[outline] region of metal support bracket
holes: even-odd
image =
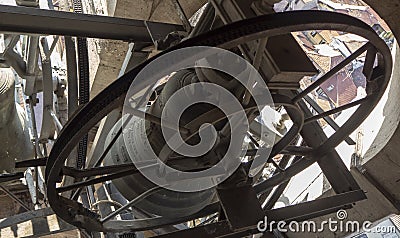
[[[144,21],[121,18],[92,15],[41,9],[0,5],[0,31],[5,32],[28,34],[51,35],[59,35],[85,37],[120,40],[136,42],[153,42],[148,32]],[[156,26],[161,29],[165,27],[168,29],[172,28],[177,30],[184,31],[184,28],[180,25],[153,22],[152,25]]]
[[[275,221],[275,225],[279,221],[284,221],[289,222],[294,220],[299,222],[332,213],[344,208],[350,208],[353,203],[366,199],[365,193],[361,190],[357,190],[328,197],[319,199],[312,201],[294,205],[277,209],[267,211],[263,214],[268,218],[268,221]],[[226,238],[229,237],[244,237],[253,234],[260,233],[257,228],[258,221],[255,223],[243,230],[238,231],[232,230],[227,220],[223,220],[218,222],[181,231],[171,233],[159,236],[161,238],[195,237],[209,238],[222,237]]]

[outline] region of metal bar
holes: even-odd
[[[47,157],[43,158],[39,158],[31,160],[28,160],[16,162],[15,167],[16,168],[23,168],[32,167],[45,166],[47,162]]]
[[[71,119],[73,115],[78,108],[78,86],[77,63],[77,59],[75,42],[73,38],[69,36],[64,37],[65,45],[65,53],[67,64],[67,82],[68,88],[67,86],[68,94],[68,119]],[[66,162],[67,166],[76,166],[77,158],[77,148],[75,147],[69,155]],[[72,179],[67,177],[65,180],[65,185],[74,183]],[[71,194],[67,193],[63,195],[69,197]]]
[[[32,202],[35,206],[35,209],[38,204],[38,193],[39,191],[35,185],[36,179],[36,175],[35,177],[32,173],[32,169],[30,168],[26,170],[25,174],[25,178],[26,182],[31,198]],[[38,167],[33,167],[33,171],[34,169]],[[35,171],[35,175],[37,171],[38,170]],[[36,184],[38,184],[37,182]]]
[[[54,50],[59,40],[59,36],[56,36],[55,39],[54,38],[51,46],[49,50],[46,54],[46,58],[50,58],[52,53]]]
[[[108,197],[106,198],[107,200],[110,198],[122,205],[124,205],[128,202],[120,193],[115,187],[112,183],[103,184],[97,192],[101,189],[105,192],[106,192]],[[151,219],[149,215],[141,211],[140,211],[134,207],[133,206],[130,210],[129,208],[129,213],[125,213],[121,214],[121,218],[124,220],[141,219]],[[181,223],[180,225],[172,226],[165,226],[162,228],[155,228],[150,230],[155,234],[163,234],[176,231],[179,230],[177,227],[181,228],[183,226]],[[104,217],[111,212],[111,211],[106,213],[102,213]],[[103,205],[99,205],[99,207],[108,207]],[[140,234],[136,233],[138,237],[142,237]],[[100,195],[98,199],[102,198],[104,199],[106,197],[100,197]],[[105,225],[108,223],[106,221]],[[112,219],[111,221],[108,222],[112,222]]]
[[[54,214],[53,210],[50,208],[43,208],[45,209],[36,210],[32,210],[30,209],[26,212],[22,213],[12,216],[3,218],[0,222],[0,229],[5,229],[3,228],[11,227],[14,225],[33,220],[36,218],[41,217],[46,217]]]
[[[164,188],[160,187],[156,186],[157,187],[154,187],[141,194],[134,199],[129,202],[123,206],[113,212],[104,218],[101,219],[100,222],[105,222],[111,219],[117,215],[122,211],[136,204],[144,199],[149,196],[163,189]]]
[[[365,60],[363,69],[363,73],[366,78],[367,82],[368,82],[371,80],[373,73],[374,66],[376,58],[377,51],[375,47],[371,47],[367,52]]]
[[[146,112],[141,111],[134,108],[125,106],[125,110],[130,114],[143,119],[147,120],[160,126],[162,125],[163,126],[170,129],[174,130],[176,129],[175,125],[172,124],[166,121],[162,121],[162,119],[158,117],[153,115]],[[186,135],[190,135],[191,131],[189,129],[182,126],[178,126],[180,127],[178,128],[180,132]]]
[[[298,161],[303,157],[301,156],[295,156],[284,155],[281,160],[279,164],[281,167],[286,168],[290,161],[290,164],[293,164]],[[267,189],[259,192],[259,199],[262,205],[263,204],[269,196],[273,189],[273,187],[271,187]],[[274,175],[278,174],[279,173],[276,169],[273,174]],[[288,181],[290,181],[289,179]]]
[[[3,183],[11,181],[17,180],[24,177],[24,174],[21,172],[17,172],[19,173],[5,174],[0,174],[0,183]]]
[[[301,195],[303,195],[315,182],[322,174],[323,176],[323,174],[321,171],[308,185],[308,186],[301,191],[292,201],[290,204],[294,204],[296,202],[298,203],[297,199],[301,197]],[[324,190],[323,193],[325,192]]]
[[[266,212],[267,216],[275,219],[273,220],[278,220],[285,219],[286,221],[291,220],[302,221],[310,219],[331,213],[336,211],[341,208],[350,207],[354,203],[366,199],[365,193],[361,190],[358,190],[340,194],[330,197],[314,200],[316,201],[307,202],[279,209],[273,210]]]
[[[27,75],[34,75],[36,70],[38,59],[38,53],[39,41],[39,37],[35,36],[29,36],[28,40],[28,47],[27,62],[27,66],[26,71]]]
[[[83,14],[50,10],[46,10],[34,8],[9,6],[0,5],[0,31],[27,34],[52,35],[57,35],[74,36],[96,38],[130,41],[139,42],[152,42],[151,38],[144,23],[145,21],[111,17]],[[163,23],[153,23],[162,27],[166,26],[174,28],[177,32],[184,30],[182,26],[178,25]]]
[[[256,189],[255,187],[257,193],[261,193],[264,191],[274,187],[285,182],[289,180],[294,176],[310,166],[316,162],[316,158],[311,158],[303,157],[303,158],[295,163],[289,167],[284,171],[279,173],[264,181],[256,185]]]
[[[313,148],[308,147],[304,146],[293,146],[289,145],[282,151],[280,152],[283,154],[297,155],[308,156],[313,152]]]
[[[331,115],[345,110],[361,104],[369,100],[370,96],[369,98],[368,96],[364,98],[347,104],[333,109],[305,119],[304,124],[305,124],[316,121],[316,120],[327,117]]]
[[[122,126],[117,132],[113,138],[104,150],[100,157],[98,157],[95,161],[94,159],[93,167],[98,167],[102,162],[116,141],[122,133],[124,125],[122,125]],[[73,194],[72,199],[77,199],[81,191],[81,188],[80,188]],[[81,182],[85,182],[85,179],[84,181]],[[90,177],[87,178],[90,179]]]
[[[120,113],[121,114],[119,109],[115,109],[107,115],[108,116],[101,121],[90,151],[89,152],[87,162],[87,168],[92,168],[96,163],[95,158],[101,158],[104,151],[104,148],[105,142],[109,132],[118,121],[120,117]]]
[[[26,210],[29,211],[31,210],[28,206],[23,203],[23,201],[22,201],[10,191],[5,187],[2,185],[0,185],[0,187],[6,194],[20,205]]]
[[[318,79],[311,85],[304,90],[293,98],[292,100],[293,102],[297,102],[303,98],[304,96],[308,94],[314,90],[323,83],[329,79],[337,73],[343,68],[354,60],[362,54],[367,50],[372,47],[371,43],[368,42],[361,47],[344,60]]]
[[[362,190],[357,190],[350,192],[336,195],[329,197],[282,208],[266,211],[265,214],[269,221],[276,221],[275,228],[278,222],[279,221],[293,221],[291,220],[301,221],[332,213],[342,208],[349,207],[351,204],[367,198]],[[226,219],[218,222],[181,231],[171,233],[159,236],[157,237],[167,238],[190,237],[212,238],[217,237],[243,237],[261,232],[257,228],[257,223],[252,225],[241,231],[233,231]]]
[[[35,146],[34,145],[35,151],[35,159],[39,156],[37,155],[41,155],[41,152],[39,146],[39,141],[37,129],[36,123],[36,119],[34,111],[34,99],[36,102],[36,95],[32,96],[30,96],[28,101],[31,117],[32,123],[32,127],[34,140]]]
[[[92,209],[96,206],[100,204],[110,204],[120,207],[124,206],[122,204],[115,201],[109,200],[100,200],[98,201],[97,201],[91,205],[91,209]]]
[[[78,188],[78,189],[71,198],[77,198],[83,187],[104,182],[123,177],[131,175],[140,171],[134,166],[132,164],[131,166],[127,165],[123,170],[122,167],[114,166],[106,167],[101,167],[94,169],[87,170],[86,169],[87,173],[91,173],[91,175],[82,181],[69,185],[57,188],[57,192],[63,192],[71,190]],[[154,161],[149,161],[150,163],[139,168],[141,169],[151,169],[158,168],[159,164],[152,162]],[[92,174],[98,174],[101,172],[105,172],[105,170],[109,170],[113,172],[116,171],[115,173],[100,177],[96,178],[91,178],[96,176]],[[69,167],[63,167],[63,171],[64,171],[72,175],[75,171]],[[209,166],[205,166],[194,170],[189,170],[186,172],[195,171],[199,171],[210,168]],[[79,173],[84,173],[85,171],[80,170]]]
[[[3,52],[0,53],[0,59],[4,57],[4,55],[6,55],[10,50],[14,50],[13,49],[19,40],[20,35],[14,35],[8,36],[12,39],[8,40],[7,41],[7,37],[5,34],[4,39],[5,37],[5,43],[7,43]]]
[[[178,15],[181,20],[184,27],[187,32],[190,32],[192,28],[190,23],[179,1],[180,0],[172,0],[173,4],[174,4],[176,9],[178,13]]]
[[[53,90],[53,77],[52,72],[51,59],[45,56],[49,54],[49,50],[48,43],[46,37],[42,37],[40,40],[41,45],[40,50],[40,55],[42,67],[42,71],[43,77],[42,81],[43,89],[43,93],[42,126],[40,132],[39,140],[47,140],[48,138],[52,138],[57,127],[58,126],[51,122],[54,120],[51,113],[48,109],[52,109],[54,105]]]
[[[193,37],[210,30],[212,25],[214,21],[215,15],[215,11],[213,6],[211,5],[213,4],[208,3],[203,12],[198,22],[194,27],[191,32],[189,36],[189,38]]]
[[[0,60],[4,60],[6,64],[12,67],[21,78],[29,78],[26,73],[26,63],[25,61],[19,54],[12,50],[11,50],[2,56],[5,58]],[[29,96],[30,95],[31,95],[33,91],[33,86],[31,85],[35,84],[30,80],[27,80],[27,87],[30,86],[32,87],[28,89],[26,87],[25,90],[25,94]],[[29,93],[31,94],[26,94]]]
[[[259,149],[250,149],[248,150],[247,150],[245,155],[248,156],[255,156],[258,150]],[[282,172],[285,170],[282,168],[271,158],[268,162],[272,163],[274,167],[280,171],[281,172]],[[250,133],[247,133],[248,136],[253,143],[259,148],[260,146],[259,144]]]
[[[217,203],[213,203],[208,205],[200,211],[194,214],[177,218],[162,217],[158,216],[159,217],[148,218],[148,216],[142,212],[134,210],[133,211],[135,215],[138,219],[132,220],[111,220],[103,223],[104,228],[108,230],[115,231],[127,230],[126,227],[129,226],[129,230],[133,231],[152,230],[159,230],[163,227],[171,225],[183,223],[200,217],[204,217],[214,213],[220,209],[220,205]]]
[[[322,214],[328,214],[333,210],[337,210],[353,203],[363,200],[367,198],[365,194],[362,190],[356,190],[348,192],[339,194],[329,197],[323,198],[286,207],[267,211],[265,213],[268,218],[275,221],[279,221],[283,220],[288,221],[292,220],[301,221],[309,219],[320,216]],[[328,213],[325,211],[329,211]]]
[[[265,37],[260,39],[257,45],[256,53],[253,60],[253,65],[256,70],[259,71],[260,65],[261,67],[262,60],[266,47],[268,40],[269,39]]]
[[[26,53],[23,60],[25,64],[25,72],[19,76],[26,79],[25,88],[24,88],[26,96],[30,96],[36,93],[36,78],[37,70],[40,70],[38,66],[39,46],[39,36],[31,35],[28,36],[27,44],[28,44]],[[16,57],[20,57],[19,54],[14,51],[9,51],[7,57],[6,55],[6,59],[9,61],[11,60],[7,59],[9,56],[16,54]],[[16,64],[14,63],[9,63],[12,64]],[[18,63],[17,66],[19,66]],[[1,27],[0,30],[1,32]]]
[[[108,181],[131,175],[135,172],[139,171],[135,168],[131,169],[128,169],[123,171],[108,175],[97,178],[88,179],[80,182],[65,186],[56,188],[57,192],[59,193],[68,191],[79,188]],[[81,189],[78,190],[78,191],[74,193],[73,198],[80,194]]]
[[[331,148],[328,153],[326,150],[321,152],[325,156],[320,156],[317,151],[315,156],[319,157],[317,162],[322,171],[330,183],[333,189],[337,193],[341,193],[360,189],[360,188],[356,181],[350,173],[346,166],[334,148]],[[324,132],[319,123],[314,121],[314,122],[306,124],[301,132],[302,137],[307,145],[313,148],[317,148],[327,140],[327,137]],[[298,103],[302,109],[306,117],[312,116],[312,114],[303,100]]]
[[[322,108],[312,99],[307,95],[305,97],[304,95],[304,99],[313,109],[319,113],[319,114],[324,112]],[[324,117],[324,119],[328,124],[330,126],[336,131],[340,128],[337,124],[332,118],[328,116],[329,117]],[[355,142],[352,138],[348,137],[345,140],[348,145],[353,145],[357,144]]]
[[[119,172],[122,170],[132,169],[136,168],[135,165],[131,164],[123,164],[119,165],[114,165],[101,167],[97,167],[89,169],[82,169],[82,170],[71,167],[63,166],[62,171],[63,175],[70,176],[76,178],[80,178],[91,177],[108,174]]]
[[[289,181],[287,181],[281,184],[276,188],[266,204],[263,208],[264,211],[269,210],[273,208],[275,204],[281,196],[288,185],[289,183]]]
[[[63,127],[61,123],[57,117],[52,109],[48,107],[47,109],[53,119],[55,124],[58,131],[58,132],[62,130]]]
[[[68,92],[68,118],[71,118],[73,114],[76,110],[78,107],[78,85],[77,83],[78,79],[77,72],[77,63],[76,54],[75,43],[72,37],[65,37],[65,47],[67,66],[67,70]]]
[[[17,229],[15,234],[14,232],[15,237],[54,237],[55,234],[68,231],[74,230],[78,229],[76,227],[69,224],[55,216],[53,211],[50,207],[38,210],[31,210],[15,215],[3,218],[0,222],[0,230],[16,227],[20,228],[20,224],[29,221],[29,226],[25,226],[25,224],[22,226],[26,229]],[[47,229],[50,225],[47,219],[51,220],[56,226],[50,231]],[[29,231],[31,227],[34,233],[33,235],[29,236]]]
[[[102,201],[100,200],[106,201],[110,201],[111,198],[106,186],[106,184],[103,184],[97,188],[96,191],[97,196],[97,200]],[[99,217],[104,217],[106,216],[121,206],[119,206],[113,210],[111,204],[100,203],[97,207],[98,212],[97,213],[101,216]],[[125,203],[122,204],[126,204],[126,201]]]
[[[95,160],[95,163],[93,163],[93,167],[98,167],[103,161],[105,157],[111,149],[113,145],[114,145],[116,141],[122,133],[124,126],[124,124],[117,132],[106,148],[104,150],[100,157]]]
[[[266,47],[268,40],[267,36],[264,38],[259,39],[256,49],[256,51],[255,55],[253,59],[253,65],[257,72],[261,71],[260,70],[260,67],[262,62]],[[252,86],[254,83],[256,77],[255,72],[254,70],[251,70],[249,79],[247,83],[248,88],[252,88]],[[251,96],[251,94],[247,89],[243,98],[243,104],[246,105],[250,102]]]
[[[111,129],[116,123],[119,119],[121,114],[119,109],[115,109],[107,115],[107,117],[103,119],[100,123],[100,125],[93,142],[91,150],[89,152],[87,162],[87,167],[92,168],[95,162],[92,158],[99,158],[104,150],[104,144],[108,135],[108,133]],[[123,63],[120,70],[118,77],[120,77],[128,70],[135,67],[146,59],[148,58],[148,53],[136,54],[135,50],[138,46],[138,44],[132,43],[129,46],[128,50]]]

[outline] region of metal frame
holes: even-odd
[[[225,212],[225,220],[163,236],[168,237],[196,236],[209,237],[239,237],[257,232],[255,223],[263,214],[274,220],[303,220],[330,213],[342,208],[347,208],[351,203],[367,198],[356,183],[333,148],[347,138],[349,133],[355,129],[361,121],[365,119],[382,95],[389,79],[392,65],[390,54],[384,43],[362,22],[341,14],[306,11],[307,12],[285,13],[263,16],[234,23],[203,35],[188,40],[160,54],[160,55],[182,47],[200,45],[217,46],[225,48],[233,48],[248,41],[291,32],[310,29],[322,29],[329,24],[330,29],[343,30],[353,33],[357,33],[371,42],[361,48],[339,65],[346,65],[367,50],[367,60],[364,72],[367,77],[370,93],[350,120],[343,125],[332,137],[326,138],[315,120],[348,107],[336,109],[331,112],[321,112],[315,116],[310,113],[307,106],[304,102],[306,95],[339,70],[338,66],[319,79],[310,87],[284,103],[292,120],[300,120],[291,132],[282,139],[280,144],[274,148],[273,155],[280,153],[293,139],[300,130],[305,141],[313,150],[307,149],[307,155],[300,157],[292,164],[261,183],[252,186],[246,185],[219,191],[220,199]],[[88,229],[102,231],[141,230],[179,223],[191,219],[205,216],[220,210],[220,204],[212,204],[196,214],[174,220],[161,217],[129,221],[107,221],[108,217],[98,220],[96,214],[88,210],[76,201],[60,196],[59,193],[70,189],[107,181],[113,178],[130,174],[137,169],[120,167],[110,168],[89,168],[75,171],[71,168],[64,167],[64,162],[82,136],[103,117],[120,105],[134,77],[150,60],[125,74],[77,112],[62,132],[50,155],[46,170],[50,204],[58,215],[72,224]],[[83,23],[83,19],[89,20],[88,15],[54,12],[57,16],[49,15],[51,11],[0,6],[1,21],[0,30],[25,33],[70,35],[127,40],[138,40],[144,42],[152,42],[146,27],[141,21],[90,16],[90,21],[85,25],[78,25],[81,30],[73,29],[74,24]],[[331,197],[274,210],[269,210],[277,197],[291,178],[317,161],[338,195]],[[55,187],[61,175],[73,176],[80,174],[85,176],[86,180],[60,188]],[[257,196],[279,185],[278,189],[274,194],[270,204],[263,211],[258,201]],[[238,200],[223,199],[237,193],[251,202],[252,210],[236,210]],[[378,53],[384,58],[374,70],[369,63]],[[259,214],[247,223],[242,223],[235,218],[239,216],[250,217],[251,214]],[[104,30],[119,24],[126,32],[112,31]],[[308,120],[305,126],[303,116],[295,113],[298,104]],[[105,154],[93,159],[94,167],[99,166]],[[52,19],[50,26],[46,24],[46,29],[36,22]],[[102,177],[89,179],[100,172],[110,174]],[[94,30],[91,24],[104,27],[100,31]],[[138,201],[134,199],[122,208],[126,208]],[[150,194],[152,190],[140,196],[139,200]],[[55,22],[65,21],[61,27]],[[28,19],[30,24],[20,24]],[[125,33],[135,32],[134,36]],[[73,194],[79,196],[79,190]],[[301,148],[294,148],[299,152]],[[18,17],[21,21],[15,21]],[[210,229],[215,231],[210,233]]]
[[[145,21],[111,17],[83,14],[79,14],[68,12],[38,9],[34,8],[8,6],[0,5],[0,18],[2,19],[0,23],[0,32],[5,32],[25,34],[53,35],[74,36],[95,38],[121,40],[136,42],[147,42],[151,44],[152,40],[145,25]],[[168,28],[169,32],[176,31],[184,31],[183,26],[164,23],[151,22],[153,27]]]
[[[289,222],[294,220],[297,221],[303,221],[315,217],[329,214],[343,208],[345,208],[352,203],[365,199],[364,191],[358,190],[351,192],[340,194],[325,198],[319,199],[313,201],[277,209],[271,210],[264,212],[264,216],[268,217],[268,220],[273,221],[284,221]],[[197,227],[164,235],[158,236],[164,238],[193,237],[203,237],[207,238],[224,237],[243,237],[254,234],[260,233],[257,228],[257,223],[251,225],[241,230],[236,230],[232,228],[228,220],[225,220],[207,225]]]
[[[243,42],[273,35],[282,34],[292,31],[315,29],[323,29],[327,25],[332,29],[357,33],[365,38],[369,39],[383,59],[378,66],[381,70],[378,77],[369,82],[369,86],[374,86],[378,81],[380,86],[377,91],[372,91],[372,96],[367,99],[368,103],[362,104],[353,117],[330,138],[316,142],[308,141],[314,149],[310,155],[302,158],[283,171],[264,181],[254,186],[255,193],[260,194],[271,189],[275,186],[286,182],[293,176],[302,171],[313,163],[318,162],[331,179],[335,176],[339,176],[337,181],[344,181],[345,188],[341,184],[334,185],[337,192],[347,192],[330,199],[321,199],[306,204],[315,210],[308,214],[307,218],[318,216],[332,212],[342,207],[365,198],[364,193],[358,190],[358,186],[352,178],[348,176],[338,158],[334,159],[334,164],[329,164],[329,152],[333,150],[334,146],[344,140],[370,112],[381,96],[389,80],[392,65],[390,52],[384,42],[365,24],[353,18],[341,14],[310,11],[303,12],[282,13],[257,17],[228,25],[219,29],[183,42],[179,45],[163,52],[156,57],[178,48],[199,45],[217,46],[227,48],[235,47]],[[217,211],[218,204],[213,204],[193,216],[176,219],[156,218],[142,220],[124,221],[108,221],[103,224],[93,217],[93,213],[87,210],[74,200],[70,200],[58,195],[61,188],[57,190],[55,185],[59,179],[60,173],[65,159],[78,140],[93,126],[112,110],[121,104],[127,90],[136,74],[148,63],[153,59],[151,59],[125,74],[102,92],[77,113],[61,134],[61,139],[55,145],[50,155],[51,160],[47,167],[48,192],[50,203],[59,216],[75,225],[97,230],[115,231],[151,229],[165,225],[174,224],[190,219],[207,215]],[[210,225],[219,227],[213,235],[217,235],[230,225],[226,222]],[[310,126],[320,126],[313,123],[303,126],[303,132],[308,132],[312,136],[318,133],[304,128]],[[297,206],[299,214],[305,211],[303,206]],[[77,214],[83,215],[84,219],[74,219]],[[70,213],[66,207],[70,207],[74,212]],[[226,232],[233,233],[230,227]],[[100,157],[95,164],[99,165]],[[275,215],[282,220],[283,216]],[[255,232],[250,229],[245,232]],[[341,202],[340,205],[332,201]],[[339,174],[335,169],[339,168]],[[286,212],[291,210],[281,210]]]

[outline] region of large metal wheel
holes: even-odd
[[[104,90],[85,106],[79,110],[63,129],[50,154],[46,168],[47,194],[51,206],[55,213],[66,221],[76,226],[87,230],[113,232],[147,230],[180,223],[220,212],[221,203],[224,208],[224,201],[212,203],[196,214],[175,219],[160,217],[132,220],[111,220],[120,212],[150,195],[158,189],[149,190],[119,209],[104,217],[84,207],[78,200],[81,189],[96,184],[127,176],[138,172],[134,165],[101,166],[103,159],[122,132],[121,128],[99,158],[94,158],[96,162],[93,168],[76,169],[64,166],[66,159],[84,135],[104,117],[114,109],[120,107],[125,99],[126,93],[136,75],[148,64],[158,57],[177,49],[193,46],[209,46],[232,49],[241,44],[254,40],[299,31],[328,29],[356,34],[368,40],[366,44],[303,91],[279,90],[274,97],[275,105],[282,105],[287,111],[294,125],[274,147],[270,157],[280,154],[296,156],[293,162],[287,166],[282,163],[277,168],[273,175],[264,181],[254,181],[253,188],[262,203],[274,187],[281,185],[317,161],[328,178],[333,174],[339,182],[344,182],[345,186],[332,186],[338,194],[358,191],[359,187],[352,177],[347,174],[332,154],[335,147],[347,138],[366,118],[371,112],[381,97],[390,79],[392,66],[392,60],[390,51],[386,44],[369,26],[355,18],[337,13],[313,11],[299,11],[266,15],[233,23],[199,36],[187,40],[150,59],[124,75]],[[362,99],[316,115],[311,114],[308,106],[310,102],[307,95],[366,51],[366,58],[363,71],[367,81],[367,96]],[[327,119],[331,115],[354,106],[359,106],[351,117],[330,137],[326,137],[317,121],[323,118]],[[225,221],[214,223],[222,229],[215,236],[233,232]],[[70,185],[60,187],[58,183],[66,176],[73,177],[81,180]],[[307,146],[295,146],[290,144],[300,132]],[[257,224],[252,224],[240,231],[242,235],[254,233]],[[276,201],[272,195],[264,210],[268,213]],[[75,191],[71,197],[65,197],[62,192]],[[324,212],[331,212],[339,206],[326,208]],[[329,169],[330,158],[335,164]],[[340,206],[348,205],[355,201],[350,199],[348,203]],[[314,212],[314,216],[323,214]],[[285,219],[277,214],[278,219]],[[364,198],[355,196],[359,200]]]

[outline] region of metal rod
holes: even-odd
[[[365,60],[363,69],[363,73],[366,78],[366,80],[368,83],[371,79],[373,74],[374,66],[376,58],[377,51],[375,47],[371,47],[367,52]]]
[[[37,177],[32,174],[32,170],[36,173],[35,168],[38,168],[36,167],[30,167],[32,168],[28,168],[25,173],[25,178],[32,201],[35,206],[35,208],[38,203],[38,196],[37,196],[39,191],[36,186],[38,184],[36,178]],[[35,184],[36,181],[36,185]]]
[[[308,156],[313,152],[313,148],[304,146],[293,146],[289,145],[282,151],[280,152],[283,154],[297,155]]]
[[[274,158],[270,158],[268,162],[272,163],[274,167],[280,171],[280,172],[284,172],[284,169],[279,166],[273,159]],[[252,156],[256,155],[258,149],[249,149],[251,150],[247,150],[246,155],[247,156]],[[260,147],[259,144],[249,132],[248,135],[248,136],[253,143],[259,148]]]
[[[68,93],[68,118],[71,118],[74,113],[78,107],[78,86],[77,81],[78,83],[77,68],[76,49],[74,40],[70,37],[65,37],[65,50],[67,65],[67,71]]]
[[[11,181],[17,180],[24,177],[24,174],[21,172],[16,172],[18,173],[4,174],[0,174],[0,183],[3,183]]]
[[[322,171],[308,184],[309,185],[305,188],[292,200],[291,205],[296,202],[298,198],[300,198],[303,193],[304,195],[304,191],[305,193],[316,181],[322,174],[323,176],[323,172]]]
[[[124,170],[100,177],[96,178],[93,176],[88,177],[82,181],[69,185],[61,187],[56,188],[58,193],[69,191],[74,189],[78,189],[71,198],[76,199],[81,191],[83,187],[104,182],[116,179],[134,174],[139,172],[139,170],[150,169],[155,169],[160,166],[158,163],[153,162],[142,166],[138,168],[134,166],[127,166]],[[194,170],[188,170],[185,172],[194,172],[199,171],[210,168],[209,166],[204,166],[203,168],[199,168]],[[66,173],[72,173],[73,169],[66,167],[63,168],[70,171]],[[108,168],[111,171],[115,171],[118,167]],[[92,171],[93,173],[97,173],[102,171],[101,166],[98,171]],[[78,171],[81,173],[82,171]]]
[[[370,96],[369,98],[368,96],[364,98],[350,103],[336,108],[325,112],[311,117],[306,119],[304,122],[304,124],[306,124],[317,120],[331,115],[342,111],[353,107],[361,104],[369,100]]]
[[[266,46],[268,41],[268,39],[266,36],[265,38],[261,38],[258,43],[257,46],[256,52],[255,56],[253,60],[253,64],[254,68],[258,71],[261,65],[263,56],[265,51]]]
[[[289,180],[279,185],[278,186],[273,192],[273,194],[272,195],[271,193],[273,189],[273,187],[270,188],[262,192],[261,193],[259,197],[260,203],[263,204],[268,198],[269,200],[265,205],[263,208],[265,211],[271,202],[272,204],[272,200],[270,203],[270,200],[274,198],[274,194],[276,197],[278,192],[279,193],[283,186],[284,187],[285,187],[284,183],[289,183],[290,179]],[[284,155],[280,161],[280,166],[286,169],[287,166],[295,163],[301,159],[303,157],[301,156],[294,156]],[[273,174],[274,175],[278,174],[279,172],[275,170]],[[298,140],[301,141],[301,140],[302,139]]]
[[[61,123],[57,117],[54,112],[51,108],[47,108],[47,109],[49,112],[54,121],[56,126],[58,130],[58,132],[62,130],[63,127]]]
[[[114,165],[101,167],[97,167],[89,169],[82,169],[82,170],[71,167],[64,166],[62,169],[62,173],[63,175],[72,177],[77,178],[84,178],[97,176],[114,173],[119,172],[122,170],[132,169],[136,168],[134,164],[123,164],[119,165]]]
[[[293,98],[292,100],[293,102],[297,102],[303,98],[304,96],[308,94],[314,90],[323,83],[329,79],[337,73],[343,68],[354,60],[362,54],[367,50],[372,47],[372,44],[368,42],[361,47],[344,60],[318,79],[311,85],[304,90]]]
[[[307,95],[304,98],[305,101],[315,110],[319,113],[323,113],[324,111],[316,102]],[[324,117],[324,120],[336,131],[340,128],[338,124],[330,117],[328,116],[329,117]],[[348,136],[345,140],[348,145],[354,145],[356,144],[354,140]]]
[[[264,211],[269,210],[271,210],[279,199],[288,185],[289,183],[289,181],[287,181],[281,184],[276,188],[271,196],[268,201],[263,208]]]
[[[134,108],[125,106],[125,108],[129,114],[131,114],[135,116],[149,121],[161,126],[161,125],[164,126],[169,129],[175,130],[176,128],[174,125],[168,122],[164,121],[162,123],[162,119],[158,117],[153,115],[146,112],[144,112]],[[179,131],[184,134],[187,135],[191,134],[189,129],[182,126],[179,126]]]
[[[55,39],[54,38],[51,46],[48,52],[46,52],[46,59],[49,59],[50,58],[53,51],[54,51],[55,47],[56,46],[59,39],[59,36],[56,36]]]
[[[117,215],[122,211],[136,204],[144,199],[149,196],[162,189],[161,187],[154,187],[145,192],[140,195],[123,206],[113,212],[104,218],[100,219],[100,222],[104,223]]]
[[[256,50],[256,53],[253,59],[253,66],[258,72],[261,65],[266,46],[269,38],[265,37],[260,39],[259,39]],[[250,72],[250,76],[247,84],[247,88],[251,88],[255,81],[255,77],[256,77],[254,70],[251,70]],[[251,94],[246,88],[245,94],[243,98],[243,104],[246,105],[250,102]]]
[[[247,134],[252,143],[254,143],[258,148],[259,146],[259,144],[253,136],[248,132]]]
[[[10,191],[5,187],[2,185],[0,185],[0,187],[6,194],[20,205],[26,210],[29,211],[31,210],[28,206],[23,203],[23,201],[22,201]]]
[[[11,40],[8,41],[8,44],[6,44],[4,51],[0,53],[0,58],[3,58],[9,51],[13,49],[19,40],[20,35],[14,35],[10,36]],[[7,42],[7,37],[8,36],[4,35],[4,41]]]
[[[286,155],[294,155],[309,156],[313,151],[313,149],[309,147],[303,146],[287,146],[284,150],[280,151],[279,154]],[[246,151],[244,151],[246,156],[255,156],[257,153],[258,149],[249,149]]]
[[[117,132],[106,148],[98,159],[96,159],[93,167],[97,167],[101,164],[105,157],[111,149],[114,144],[119,137],[122,133],[123,129],[126,125],[127,124],[126,121]],[[80,188],[73,194],[72,199],[77,199],[81,191],[81,188]],[[131,117],[128,117],[128,119],[129,121]],[[90,179],[90,177],[86,178],[89,179]],[[83,182],[87,180],[82,181]]]
[[[39,41],[39,37],[37,36],[29,36],[28,50],[27,61],[27,66],[26,71],[27,75],[34,75],[35,73],[38,61],[38,53]]]
[[[204,10],[199,20],[192,30],[189,36],[189,38],[191,38],[200,34],[206,32],[210,30],[212,25],[214,21],[215,15],[215,11],[212,5],[213,4],[207,3],[207,5]]]
[[[39,145],[38,133],[36,123],[36,119],[34,111],[33,100],[36,100],[36,95],[29,97],[29,102],[28,102],[30,109],[31,118],[32,122],[32,127],[34,140],[35,146],[34,145],[35,151],[35,159],[37,159],[39,154],[40,157],[43,157],[40,150]]]
[[[180,0],[172,0],[178,13],[178,15],[181,20],[184,27],[187,32],[190,32],[192,29],[191,25],[179,1]]]
[[[87,186],[100,183],[127,176],[139,171],[135,168],[131,168],[123,171],[108,175],[97,178],[86,179],[86,180],[69,185],[61,187],[59,187],[56,189],[58,193],[60,193],[72,190],[78,188],[86,187]],[[76,194],[80,194],[81,189],[80,189],[74,194],[73,198],[75,198]]]
[[[55,35],[74,36],[95,38],[121,40],[136,42],[146,42],[151,43],[152,39],[143,20],[138,20],[122,18],[93,15],[84,14],[80,14],[69,12],[22,7],[0,5],[0,27],[3,32],[17,32],[26,34]],[[181,25],[171,24],[166,23],[152,22],[152,24],[158,27],[170,29],[170,32],[184,30]]]

